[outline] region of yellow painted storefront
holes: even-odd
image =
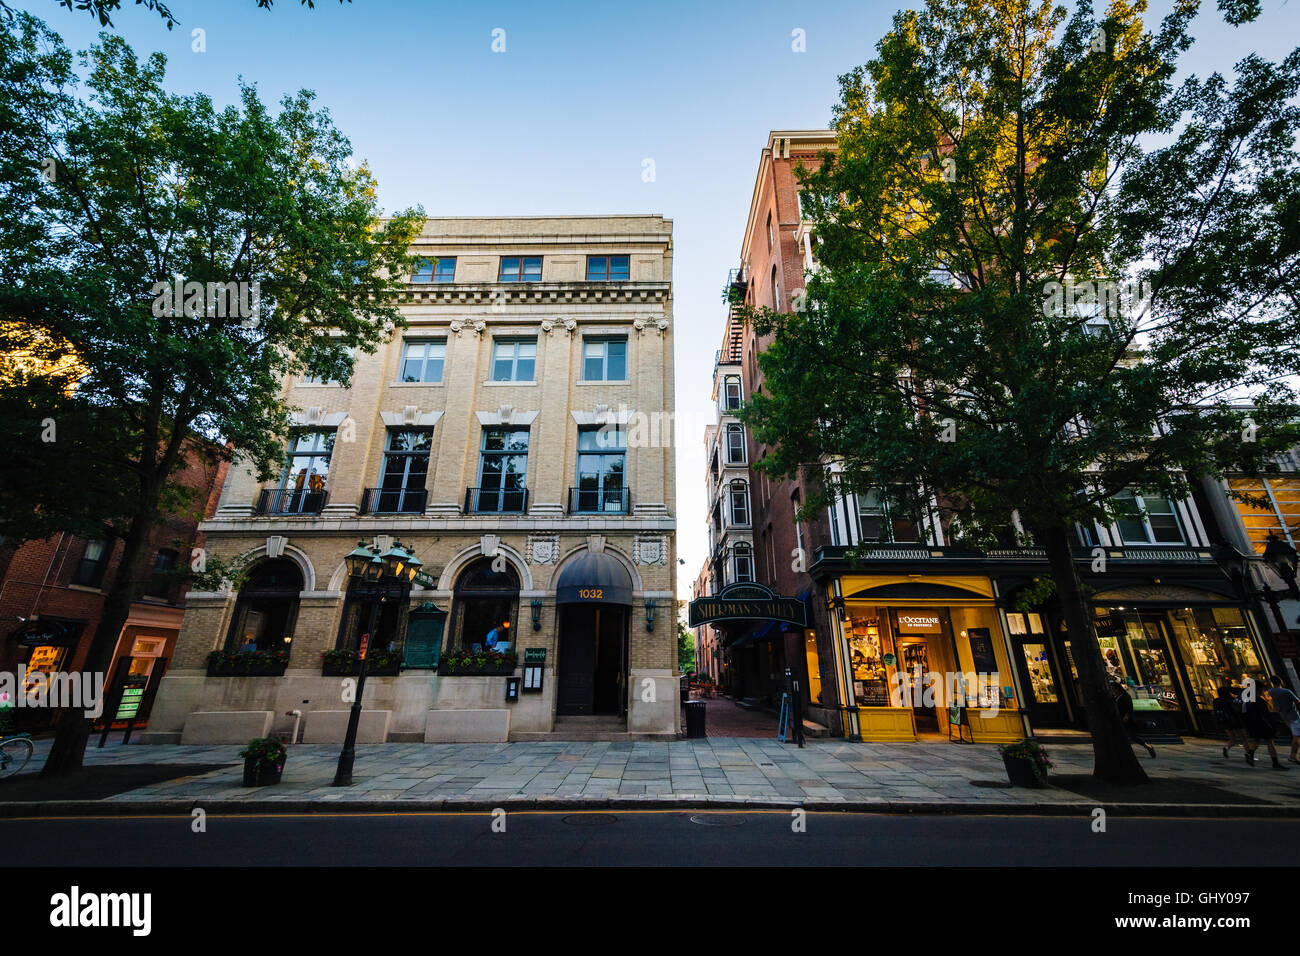
[[[841,676],[841,705],[846,708],[848,737],[855,722],[858,737],[865,741],[909,741],[924,737],[982,743],[1013,742],[1026,736],[1007,649],[1004,626],[989,578],[969,576],[846,574],[831,583],[831,616],[836,632],[837,671]]]

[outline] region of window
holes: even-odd
[[[627,381],[627,340],[622,338],[605,340],[583,340],[583,381]]]
[[[741,406],[741,382],[739,376],[727,376],[724,380],[724,411],[732,411],[739,410]]]
[[[1121,509],[1116,522],[1120,530],[1122,543],[1140,545],[1166,543],[1184,543],[1184,537],[1171,500],[1159,495],[1138,495],[1131,491],[1125,491],[1113,496],[1112,501]]]
[[[772,223],[772,215],[770,211],[769,212],[766,219],[766,226],[769,248],[770,250],[774,244],[774,235]]]
[[[495,340],[493,346],[491,381],[530,382],[534,381],[537,352],[537,340]]]
[[[456,257],[440,257],[435,260],[427,259],[420,260],[411,278],[411,283],[426,283],[430,282],[449,283],[454,281]]]
[[[730,498],[732,523],[736,525],[750,525],[749,501],[747,483],[743,480],[737,479],[730,482]]]
[[[771,290],[773,306],[773,310],[780,311],[781,305],[781,299],[776,265],[774,265],[771,271]]]
[[[172,590],[175,583],[171,573],[176,567],[178,552],[173,549],[160,549],[156,555],[149,579],[141,592],[146,596],[155,597],[167,597]]]
[[[261,562],[253,568],[240,590],[227,639],[226,650],[231,653],[250,653],[258,651],[283,651],[287,655],[291,648],[299,602],[299,596],[304,586],[303,574],[293,561],[286,559],[273,559]]]
[[[423,513],[428,492],[425,486],[432,443],[432,431],[391,429],[387,432],[386,445],[381,483],[369,502],[371,513]]]
[[[752,551],[752,546],[746,543],[737,543],[733,549],[734,573],[734,581],[738,583],[750,582],[754,581],[754,569]]]
[[[571,510],[577,512],[600,512],[623,513],[627,511],[627,494],[625,484],[626,434],[623,429],[606,427],[582,428],[578,435],[578,468],[577,483],[571,503]]]
[[[796,490],[791,493],[791,505],[794,524],[796,535],[796,546],[802,556],[804,545],[802,526],[799,519],[799,512],[801,505],[800,491]]]
[[[743,425],[727,425],[727,464],[743,464],[746,459],[745,438]]]
[[[89,587],[98,587],[102,581],[112,549],[108,541],[101,539],[92,539],[87,541],[83,553],[72,578],[72,583]]]
[[[403,352],[399,381],[406,382],[440,383],[442,380],[446,355],[446,340],[406,340],[403,344]]]
[[[500,262],[498,282],[541,282],[542,257],[501,257]]]
[[[857,494],[859,531],[861,543],[916,543],[920,540],[917,524],[905,514],[897,504],[889,501],[876,491]]]
[[[629,255],[613,255],[611,256],[587,256],[587,281],[627,281],[629,277]]]
[[[529,439],[529,431],[504,428],[485,428],[483,434],[478,486],[470,504],[474,512],[524,512],[526,503],[525,485]]]
[[[301,431],[291,438],[284,471],[272,510],[276,513],[318,512],[324,504],[324,491],[336,432],[331,431]]]
[[[486,645],[488,635],[495,630],[497,642],[513,642],[516,629],[520,583],[513,567],[508,563],[499,571],[491,559],[482,559],[472,564],[462,572],[454,588],[453,617],[455,639],[464,650]]]
[[[1265,507],[1233,499],[1246,534],[1255,552],[1261,555],[1266,547],[1269,534],[1275,534],[1293,544],[1300,544],[1297,533],[1300,529],[1300,477],[1281,475],[1272,477],[1248,478],[1229,478],[1228,483],[1229,490],[1268,503]]]
[[[305,373],[300,382],[301,385],[338,385],[339,383],[331,379],[327,376],[315,373]]]

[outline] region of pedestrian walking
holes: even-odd
[[[1221,684],[1213,703],[1213,714],[1221,732],[1226,735],[1229,743],[1221,749],[1226,760],[1229,756],[1229,750],[1239,742],[1244,750],[1248,747],[1241,712],[1241,702],[1234,693],[1230,685]]]
[[[1111,685],[1112,693],[1125,730],[1131,742],[1137,743],[1144,747],[1152,758],[1156,757],[1155,749],[1139,735],[1136,723],[1134,719],[1134,710],[1133,701],[1123,684],[1118,681],[1113,681]]]
[[[1261,741],[1265,744],[1272,760],[1273,769],[1290,770],[1279,762],[1274,741],[1276,732],[1271,721],[1269,708],[1258,692],[1259,682],[1247,677],[1244,683],[1242,694],[1243,720],[1246,734],[1252,745],[1246,751],[1246,761],[1253,766],[1255,762],[1255,754]]]
[[[1272,685],[1268,691],[1271,704],[1287,725],[1291,734],[1291,742],[1289,759],[1291,763],[1300,763],[1297,756],[1300,751],[1300,700],[1292,691],[1285,687],[1279,674],[1271,678]]]

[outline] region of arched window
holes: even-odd
[[[461,573],[454,588],[453,627],[453,641],[463,648],[489,644],[488,636],[495,630],[497,643],[514,642],[516,630],[520,583],[514,569],[507,563],[502,571],[493,570],[493,559],[484,558],[472,563]]]
[[[745,464],[745,438],[743,426],[735,424],[727,425],[727,464]]]
[[[779,312],[781,308],[781,298],[778,283],[777,267],[774,265],[771,271],[771,286],[773,305],[773,309]]]
[[[735,479],[730,484],[730,499],[732,524],[737,525],[750,525],[750,513],[747,483],[741,479]]]
[[[300,594],[304,586],[303,573],[293,561],[286,559],[270,559],[262,562],[253,568],[239,593],[226,646],[227,653],[278,650],[289,651],[297,616]]]

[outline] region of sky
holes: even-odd
[[[839,94],[838,77],[870,59],[903,0],[787,2],[624,2],[381,0],[316,0],[315,10],[280,0],[268,12],[251,0],[167,0],[179,23],[169,32],[158,15],[124,1],[112,27],[141,57],[158,50],[168,57],[168,86],[177,93],[204,92],[220,107],[237,100],[239,78],[256,85],[265,103],[301,89],[311,89],[376,177],[386,213],[420,204],[429,216],[661,214],[674,223],[674,320],[677,412],[695,426],[677,440],[678,595],[685,599],[707,553],[705,465],[701,422],[711,420],[712,365],[726,313],[720,295],[729,269],[736,266],[760,153],[770,130],[825,128]],[[1300,0],[1264,0],[1260,20],[1240,28],[1226,26],[1208,0],[1194,28],[1198,41],[1182,62],[1185,71],[1230,73],[1235,62],[1253,50],[1277,60],[1300,42]],[[39,15],[77,51],[93,43],[100,26],[88,13],[63,9],[55,0],[29,0],[12,5]],[[1152,2],[1151,25],[1172,4]],[[654,180],[644,178],[645,160],[653,160]],[[803,51],[792,37],[802,30]]]

